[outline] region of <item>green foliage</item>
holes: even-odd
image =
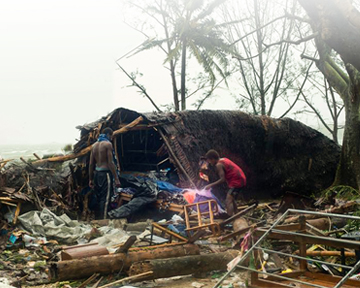
[[[355,189],[349,186],[341,185],[337,185],[339,186],[334,186],[327,189],[322,192],[322,193],[326,199],[335,198],[349,201],[356,200],[360,198],[360,196],[359,192]]]
[[[359,231],[360,229],[360,221],[356,220],[349,220],[348,219],[347,224],[345,227],[347,231]],[[352,215],[354,216],[358,216],[359,218],[360,214],[360,210],[355,211]]]
[[[229,75],[228,71],[229,63],[229,55],[236,55],[235,48],[224,40],[224,28],[240,21],[232,21],[228,23],[217,23],[212,16],[214,12],[227,0],[187,0],[181,1],[167,0],[162,2],[147,2],[150,4],[132,4],[145,14],[147,22],[152,19],[157,26],[160,24],[161,29],[164,29],[164,34],[157,35],[145,41],[142,45],[133,55],[143,51],[158,48],[166,53],[164,64],[169,63],[172,70],[176,71],[176,74],[181,76],[181,85],[182,89],[176,93],[181,92],[183,110],[188,96],[190,98],[188,84],[186,78],[188,74],[186,69],[189,64],[189,58],[195,59],[197,63],[201,66],[206,75],[206,87],[209,89],[196,89],[195,92],[205,90],[203,97],[194,106],[201,107],[204,101],[210,97],[217,86],[217,77],[221,78],[220,82],[227,84],[226,79]],[[197,82],[199,88],[203,82]],[[152,33],[157,30],[152,26]]]
[[[72,145],[73,144],[68,144],[66,145],[61,149],[65,152],[71,152],[73,148]]]

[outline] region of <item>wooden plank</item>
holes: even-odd
[[[17,190],[15,188],[7,187],[0,187],[0,191],[12,194],[13,193]]]
[[[5,201],[17,203],[19,202],[16,198],[16,200],[9,197],[0,197],[0,201]]]
[[[339,282],[342,278],[341,276],[334,276],[327,274],[321,273],[317,273],[307,272],[307,271],[303,274],[307,277],[311,279],[315,279],[328,282],[335,283]],[[351,279],[348,279],[345,283],[345,285],[349,285],[353,287],[360,287],[360,281]]]
[[[298,223],[293,224],[281,225],[275,227],[275,229],[279,230],[290,231],[299,231],[300,229],[300,224]]]
[[[21,204],[23,203],[19,202],[18,201],[17,207],[15,213],[14,219],[13,220],[13,224],[16,224],[17,223],[17,219],[20,213],[21,208]]]
[[[0,201],[1,203],[9,206],[17,207],[17,204],[11,203],[12,202],[2,201],[4,200]]]
[[[153,227],[154,227],[174,237],[180,240],[181,241],[187,242],[188,240],[188,239],[168,229],[164,227],[163,227],[157,223],[152,223]]]
[[[219,236],[218,241],[220,241],[221,242],[242,234],[250,230],[251,229],[256,227],[256,224],[254,224],[252,225],[237,231],[231,233],[220,237]]]
[[[254,204],[250,206],[234,215],[225,220],[221,223],[220,222],[220,227],[224,227],[227,223],[228,224],[232,222],[238,218],[246,214],[256,207],[256,204]]]
[[[300,241],[299,244],[299,255],[302,257],[306,258],[306,250],[307,250],[305,241]],[[306,232],[306,220],[304,216],[302,214],[299,219],[300,229],[300,231],[305,232]],[[307,261],[303,259],[300,259],[300,270],[304,271],[307,270]]]

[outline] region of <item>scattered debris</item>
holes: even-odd
[[[14,161],[0,160],[0,277],[6,277],[5,287],[58,282],[59,287],[107,287],[142,282],[141,287],[153,287],[158,283],[169,283],[176,280],[170,277],[189,275],[207,277],[207,281],[190,279],[187,287],[245,287],[293,287],[306,281],[319,286],[319,278],[326,287],[339,287],[344,283],[349,287],[360,287],[360,222],[358,197],[340,198],[345,192],[335,193],[336,189],[317,199],[308,196],[326,187],[335,172],[339,148],[315,131],[288,119],[276,120],[254,117],[239,113],[212,113],[203,111],[201,117],[191,111],[164,115],[144,115],[125,109],[117,109],[108,116],[95,123],[80,127],[81,137],[72,154],[44,159]],[[249,178],[254,191],[269,188],[269,193],[286,192],[281,201],[260,202],[242,198],[237,214],[227,218],[224,208],[221,188],[214,191],[201,190],[208,179],[213,180],[212,168],[198,161],[210,142],[219,147],[227,156],[242,163],[242,167],[259,174],[261,179]],[[88,184],[88,153],[105,125],[115,129],[114,145],[121,172],[122,188],[116,190],[111,200],[112,210],[108,213],[109,219],[94,220],[93,206],[96,201]],[[264,132],[251,147],[239,147],[233,152],[223,131],[217,130],[218,123],[235,123],[239,118],[252,125],[243,129],[244,135],[251,135],[253,129]],[[261,166],[272,154],[260,141],[270,133],[278,133],[274,145],[303,145],[299,155],[293,155],[295,149],[289,149],[288,161]],[[201,128],[212,123],[218,138],[221,134],[224,139],[208,139],[202,144],[199,139],[205,138]],[[301,138],[290,139],[286,135],[302,130]],[[301,158],[301,171],[294,170],[297,157]],[[242,272],[238,268],[249,270],[250,274]],[[309,139],[318,141],[310,146]],[[324,155],[323,161],[314,161]],[[311,170],[308,181],[304,180]],[[349,191],[342,187],[340,191]]]

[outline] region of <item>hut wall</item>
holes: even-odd
[[[199,158],[210,149],[216,149],[222,157],[227,157],[242,167],[248,179],[248,192],[253,193],[259,193],[263,192],[276,194],[286,191],[291,191],[303,194],[310,194],[321,190],[331,185],[335,174],[340,155],[340,147],[321,133],[299,122],[288,118],[282,119],[274,119],[263,116],[254,116],[236,111],[215,111],[204,110],[200,111],[188,111],[169,115],[167,119],[173,122],[164,126],[166,133],[177,140],[173,148],[181,155],[186,155],[187,162],[184,166],[188,171],[188,175],[197,175]]]

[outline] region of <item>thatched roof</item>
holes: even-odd
[[[333,180],[340,155],[340,147],[321,133],[299,122],[288,118],[276,119],[264,116],[254,116],[238,111],[215,111],[211,110],[189,111],[162,114],[154,113],[143,114],[123,108],[118,108],[108,115],[93,123],[78,127],[81,131],[82,138],[75,146],[75,153],[95,142],[100,129],[104,127],[110,127],[116,131],[124,123],[129,123],[141,116],[145,119],[142,123],[160,130],[168,141],[175,155],[168,154],[175,166],[179,166],[173,158],[177,158],[191,179],[196,183],[198,179],[199,159],[208,149],[215,149],[223,156],[231,159],[242,167],[248,178],[248,190],[256,192],[266,191],[273,192],[291,191],[306,194],[316,192],[330,186]],[[179,169],[180,177],[184,186],[189,185],[188,180]]]

